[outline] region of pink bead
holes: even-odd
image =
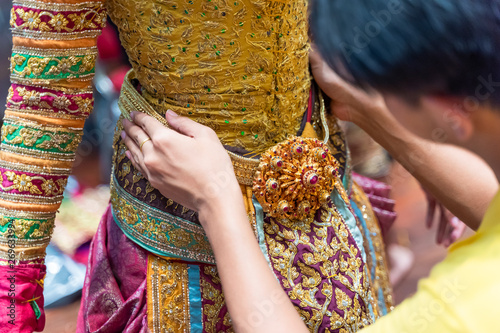
[[[310,184],[315,185],[318,181],[318,176],[314,175],[316,176],[313,176],[310,180]]]
[[[299,147],[296,149],[297,153],[302,153],[303,151],[304,150],[300,147]]]
[[[283,166],[283,162],[282,161],[278,161],[277,164],[278,167],[282,167]]]
[[[321,155],[323,159],[326,159],[327,156],[326,153],[324,153]]]
[[[275,189],[279,186],[278,185],[277,183],[272,183],[272,188]]]

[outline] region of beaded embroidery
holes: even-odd
[[[35,1],[14,1],[13,7],[11,11],[10,25],[14,36],[35,38],[36,39],[48,39],[71,40],[78,38],[82,38],[97,37],[106,23],[106,16],[104,6],[101,2],[87,2],[68,5],[69,4],[46,3]]]

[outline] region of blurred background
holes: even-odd
[[[58,215],[52,241],[47,253],[47,276],[45,280],[46,326],[44,332],[58,333],[75,332],[81,292],[90,242],[109,200],[109,180],[112,151],[111,147],[114,128],[119,112],[116,103],[121,82],[129,67],[113,26],[109,24],[100,38],[98,46],[100,58],[97,66],[95,82],[95,111],[86,124],[84,136],[62,206]],[[344,124],[352,153],[354,169],[358,173],[387,182],[393,187],[392,196],[396,201],[397,220],[386,238],[396,305],[416,291],[418,279],[427,276],[432,266],[444,258],[446,251],[444,247],[436,244],[436,226],[430,230],[426,228],[427,200],[418,183],[400,166],[394,163],[386,153],[360,130],[352,125]],[[9,61],[11,42],[9,27],[11,1],[0,1],[0,43],[5,46],[0,49],[0,103],[5,104],[9,82]],[[3,106],[0,112],[3,119]]]

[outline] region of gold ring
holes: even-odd
[[[148,138],[143,141],[140,145],[140,149],[142,153],[142,148],[145,143],[152,140],[151,139],[149,136]]]

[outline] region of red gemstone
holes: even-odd
[[[310,210],[310,208],[309,207],[305,207],[305,209],[304,209],[307,214]]]
[[[313,176],[310,180],[310,184],[315,185],[318,181],[318,176],[314,175],[316,176]]]
[[[299,147],[296,149],[297,153],[302,153],[303,151],[304,150],[300,147]]]
[[[283,163],[282,161],[278,161],[277,164],[278,167],[282,167]]]
[[[275,189],[279,186],[278,185],[277,183],[272,183],[272,188]]]
[[[324,159],[327,157],[326,153],[323,153],[322,156],[323,160]]]
[[[284,212],[288,212],[289,208],[288,206],[285,206],[283,209]]]

